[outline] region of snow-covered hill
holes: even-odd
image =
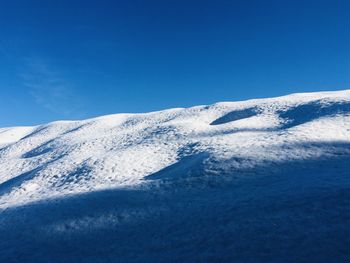
[[[171,261],[204,261],[267,262],[326,261],[333,258],[342,261],[350,260],[350,165],[350,89],[345,91],[297,94],[277,98],[218,103],[213,105],[173,109],[143,114],[116,114],[80,121],[60,121],[34,127],[0,128],[0,261],[72,262]]]

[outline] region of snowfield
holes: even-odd
[[[60,121],[33,127],[0,128],[0,262],[264,262],[350,262],[350,89],[345,91],[296,94],[276,98],[220,103],[212,105],[173,109],[143,114],[117,114],[79,121]]]

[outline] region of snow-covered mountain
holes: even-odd
[[[276,98],[251,100],[240,102],[225,102],[212,105],[173,109],[143,114],[117,114],[79,121],[60,121],[33,127],[0,128],[0,261],[67,262],[180,261],[277,262],[327,261],[333,258],[342,261],[350,260],[350,137],[350,89],[345,91],[296,94]]]

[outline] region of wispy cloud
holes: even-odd
[[[45,60],[38,58],[25,58],[24,69],[20,76],[22,80],[22,84],[27,87],[30,95],[34,98],[36,103],[48,110],[66,117],[78,117],[82,115],[83,107],[83,103],[76,93],[74,85],[64,77],[63,73],[55,68]]]

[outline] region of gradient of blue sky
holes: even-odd
[[[259,97],[274,96],[297,92],[346,89],[350,87],[350,1],[268,0],[216,1],[166,1],[68,0],[53,1],[13,0],[0,0],[0,127],[18,125],[32,125],[60,119],[78,119],[117,112],[142,112],[174,107],[186,107],[194,105]]]

